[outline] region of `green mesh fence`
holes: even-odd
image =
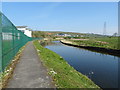
[[[17,29],[12,23],[9,19],[0,12],[0,72],[3,71],[4,71],[4,70],[9,64],[16,54],[21,47],[27,43],[27,42],[32,40],[36,38],[31,38],[27,36],[22,32],[18,30]]]
[[[2,70],[2,16],[0,12],[0,73]]]

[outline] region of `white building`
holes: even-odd
[[[60,36],[67,37],[71,37],[71,35],[69,34],[60,33],[55,35],[56,36]]]
[[[21,31],[26,35],[29,37],[32,37],[32,31],[28,28],[26,27],[28,26],[16,26],[17,29]]]

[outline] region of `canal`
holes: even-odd
[[[58,41],[53,41],[53,42],[46,45],[45,44],[45,48],[47,48],[55,52],[61,56],[75,69],[83,74],[87,76],[99,86],[102,88],[117,88],[118,86],[118,66],[119,60],[118,62],[118,57],[104,54],[95,52],[80,48],[69,46],[63,44]]]

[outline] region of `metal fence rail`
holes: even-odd
[[[32,40],[36,38],[31,38],[27,36],[22,32],[18,30],[17,29],[7,17],[0,12],[0,72],[3,71],[4,71],[4,70],[9,64],[16,54],[21,47],[27,43],[27,42]]]

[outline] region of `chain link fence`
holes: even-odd
[[[22,32],[19,30],[17,30],[17,29],[7,17],[0,12],[0,72],[4,71],[5,68],[7,68],[5,67],[9,65],[11,61],[14,57],[20,48],[26,44],[27,42],[32,40],[36,38],[31,38],[27,36]]]

